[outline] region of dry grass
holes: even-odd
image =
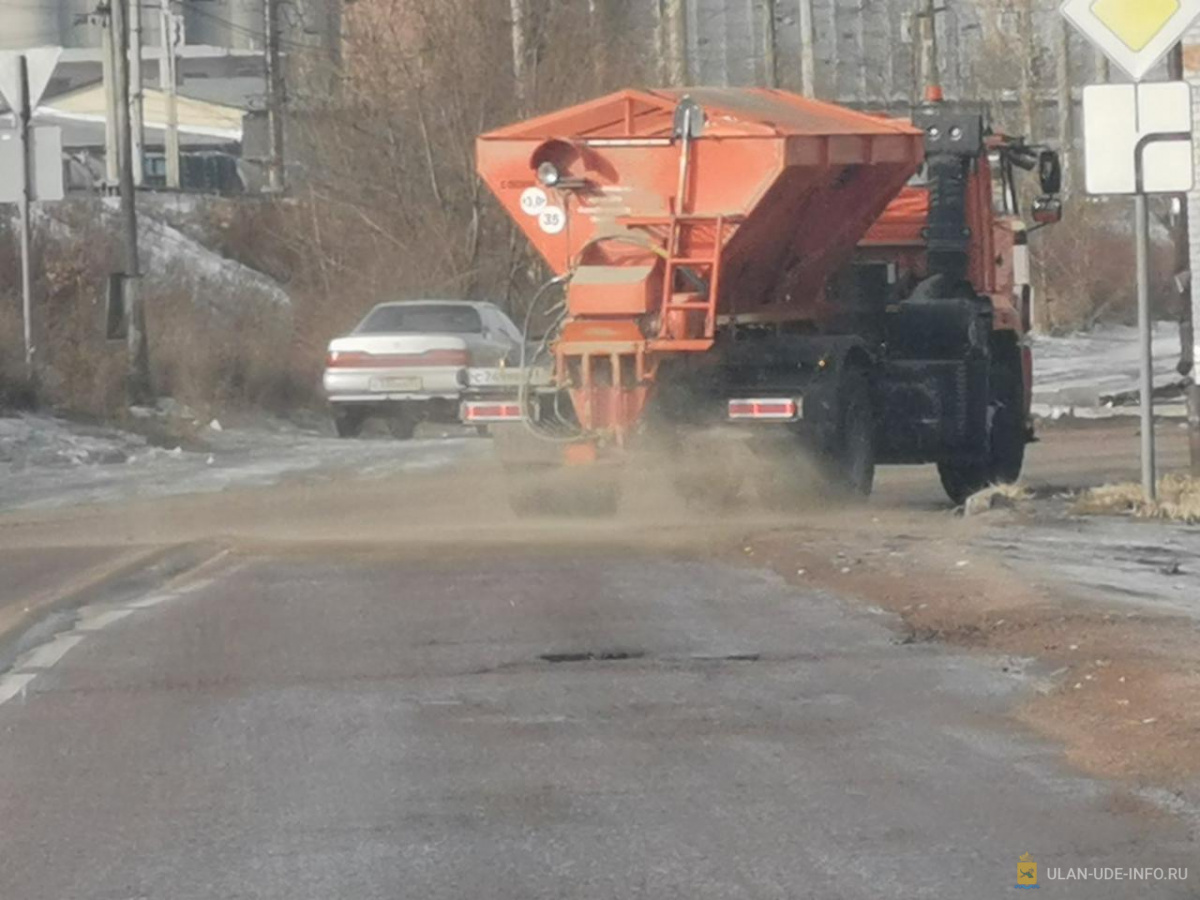
[[[964,514],[968,516],[975,515],[995,509],[1010,509],[1016,507],[1019,503],[1032,499],[1034,495],[1032,491],[1020,483],[1014,484],[997,484],[987,487],[968,498],[964,505]]]
[[[55,232],[40,229],[34,246],[45,265],[35,266],[35,333],[37,382],[31,385],[24,372],[20,307],[15,282],[17,270],[0,268],[0,409],[44,405],[71,414],[118,420],[125,416],[126,349],[123,341],[105,340],[105,275],[115,264],[115,252],[94,209],[80,204],[66,211],[65,227]],[[233,285],[222,298],[199,293],[183,279],[161,278],[146,282],[143,293],[150,344],[151,375],[155,394],[175,398],[206,416],[237,409],[269,409],[278,411],[313,400],[317,384],[310,362],[298,370],[290,315],[254,302],[241,303]],[[9,245],[0,234],[0,264]]]
[[[1154,502],[1148,502],[1140,485],[1131,483],[1103,486],[1086,491],[1075,503],[1074,511],[1081,514],[1106,515],[1131,515],[1138,518],[1153,518],[1200,525],[1200,478],[1175,474],[1163,477],[1158,484],[1158,499]]]

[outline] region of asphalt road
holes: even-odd
[[[1016,661],[963,656],[935,645],[899,643],[887,617],[821,593],[797,589],[762,571],[596,549],[565,554],[533,549],[463,555],[284,553],[228,560],[195,584],[83,610],[78,621],[0,680],[0,774],[0,899],[9,900],[437,898],[979,898],[1013,896],[1018,856],[1027,851],[1042,865],[1044,893],[1073,899],[1196,897],[1196,846],[1179,820],[1147,812],[1115,787],[1072,774],[1055,748],[1014,731],[1004,712],[1036,676]],[[1048,868],[1191,865],[1189,883],[1050,882]]]

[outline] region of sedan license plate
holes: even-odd
[[[372,379],[371,384],[371,390],[378,392],[407,392],[420,391],[422,387],[422,378],[414,376],[391,376]]]

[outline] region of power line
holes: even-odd
[[[209,12],[195,5],[196,0],[179,0],[181,6],[185,7],[191,12],[204,18],[224,25],[236,32],[255,39],[266,45],[268,39],[265,31],[253,29]],[[318,45],[308,44],[291,40],[279,36],[275,39],[280,45],[300,50],[309,51],[322,48]]]
[[[190,12],[208,20],[221,24],[242,35],[266,43],[266,35],[264,31],[254,29],[212,13],[195,4],[207,0],[173,0]],[[43,2],[15,3],[5,1],[5,8],[33,10],[59,10],[62,0],[47,0]],[[280,45],[299,50],[309,51],[322,48],[318,44],[306,43],[285,38],[278,38]],[[38,34],[48,37],[53,37],[59,33],[59,28],[52,27],[48,29],[44,28]],[[144,9],[158,10],[158,4],[144,1],[141,5]],[[76,28],[84,22],[75,22]]]

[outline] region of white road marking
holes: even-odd
[[[26,685],[36,677],[34,673],[15,673],[0,678],[0,706],[6,702],[24,691]]]
[[[77,644],[83,639],[83,635],[70,633],[58,636],[50,642],[35,650],[22,662],[15,667],[20,670],[37,669],[49,669],[55,665]]]
[[[126,608],[132,610],[138,610],[152,607],[162,603],[168,600],[175,599],[178,595],[174,593],[152,595],[137,601],[126,604]]]
[[[132,614],[133,609],[127,608],[118,608],[100,612],[88,610],[81,611],[80,620],[75,630],[88,632],[101,630],[111,624]]]

